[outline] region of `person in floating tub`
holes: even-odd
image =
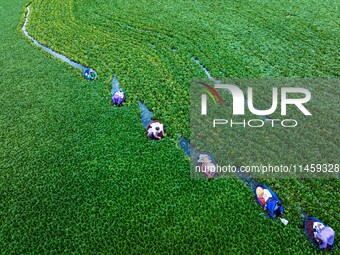
[[[318,222],[314,222],[313,228],[314,234],[314,241],[319,245],[320,249],[326,249],[327,245],[333,246],[334,243],[335,231],[331,228],[327,226],[325,226],[321,223]]]
[[[269,190],[261,187],[259,187],[261,186],[257,187],[256,192],[258,199],[263,207],[270,212],[272,212],[278,217],[282,214],[280,210],[281,205],[282,205],[280,201],[279,201],[274,198]]]
[[[156,120],[149,123],[146,130],[146,134],[150,139],[155,140],[159,140],[163,138],[164,136],[164,126],[160,121]]]
[[[85,79],[89,80],[90,81],[97,79],[98,75],[97,75],[96,71],[92,70],[94,69],[88,68],[84,70],[83,74]]]
[[[119,106],[122,106],[123,102],[125,102],[125,95],[124,93],[121,89],[115,92],[114,93],[112,97],[112,104]]]
[[[217,166],[215,161],[213,157],[208,153],[200,153],[198,157],[197,164],[200,168],[203,173],[210,179],[212,179],[215,175],[217,170]]]

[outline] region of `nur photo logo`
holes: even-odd
[[[214,173],[214,167],[218,170],[218,166],[236,166],[239,170],[243,166],[253,167],[256,171],[256,166],[294,166],[287,172],[266,171],[256,172],[251,172],[252,178],[332,178],[338,175],[337,168],[330,169],[326,166],[338,166],[339,105],[339,97],[340,79],[322,78],[224,78],[220,80],[202,79],[192,79],[190,90],[190,160],[191,177],[200,178],[205,175]],[[217,178],[224,177],[233,177],[243,172],[216,171]],[[216,167],[205,157],[198,155],[203,152],[209,152],[216,161]],[[199,157],[200,162],[196,162]]]
[[[265,122],[271,123],[272,128],[278,122],[284,127],[296,127],[299,122],[295,119],[272,119],[267,116],[276,112],[279,105],[280,105],[281,111],[280,112],[281,116],[287,116],[287,107],[296,107],[305,116],[312,116],[311,112],[304,106],[311,100],[311,94],[309,90],[305,88],[295,87],[272,87],[271,90],[272,97],[271,102],[271,107],[268,109],[260,109],[254,106],[254,94],[252,86],[247,88],[247,95],[245,96],[242,90],[238,86],[229,84],[215,84],[214,87],[202,82],[197,82],[205,87],[204,91],[201,95],[201,115],[208,115],[208,96],[214,103],[216,106],[216,98],[218,99],[220,106],[223,106],[223,101],[221,96],[218,92],[217,89],[227,90],[232,96],[232,116],[241,116],[245,115],[245,106],[247,106],[250,113],[262,117],[259,119],[253,119],[238,121],[218,118],[214,118],[212,123],[213,127],[220,125],[225,125],[229,123],[231,127],[238,125],[238,126],[249,127],[263,127]]]

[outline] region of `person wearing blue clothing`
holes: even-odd
[[[282,212],[280,208],[282,204],[281,203],[280,201],[273,199],[275,198],[271,198],[266,201],[265,207],[269,212],[271,217],[273,218],[275,214],[276,218],[277,217],[281,216]]]
[[[278,217],[282,215],[283,211],[282,205],[281,203],[276,196],[274,197],[270,191],[266,188],[260,186],[256,188],[256,192],[258,199],[260,203],[264,208],[266,210],[269,212],[271,218],[274,218],[274,216]]]

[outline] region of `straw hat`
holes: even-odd
[[[264,189],[263,188],[259,186],[259,187],[256,188],[256,191],[257,197],[262,198],[264,194]]]

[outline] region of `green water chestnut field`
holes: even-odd
[[[284,77],[307,78],[339,78],[339,13],[340,1],[303,1],[263,1],[207,1],[195,0],[181,1],[45,0],[0,0],[0,63],[2,74],[0,81],[0,254],[265,254],[321,254],[305,235],[301,218],[301,209],[311,216],[319,218],[336,231],[335,244],[332,254],[340,254],[339,236],[340,226],[340,179],[265,179],[260,181],[270,186],[282,200],[288,225],[265,217],[263,209],[256,202],[252,192],[240,179],[222,178],[211,181],[191,178],[188,158],[176,143],[181,135],[190,139],[189,108],[190,80],[197,77],[206,78],[204,71],[193,59],[197,59],[216,78],[267,78]],[[255,134],[242,130],[234,130],[227,141],[230,152],[229,163],[250,164],[271,162],[282,163],[282,157],[310,163],[315,160],[339,163],[339,82],[323,90],[314,86],[310,88],[316,96],[310,103],[311,110],[316,113],[301,128],[291,132],[290,139],[283,129],[263,129]],[[29,34],[43,44],[85,66],[95,68],[100,78],[93,82],[85,81],[80,71],[53,57],[30,42],[21,31],[28,4],[31,10],[27,27]],[[141,123],[138,100],[142,101],[165,125],[166,137],[159,141],[149,140]],[[120,108],[111,106],[110,85],[115,72],[127,97],[127,102]],[[299,141],[299,147],[289,148],[289,141]],[[327,121],[328,125],[318,128],[318,123]],[[257,91],[267,91],[265,86],[259,86]],[[263,108],[269,104],[264,100]],[[293,117],[300,113],[292,112]]]

